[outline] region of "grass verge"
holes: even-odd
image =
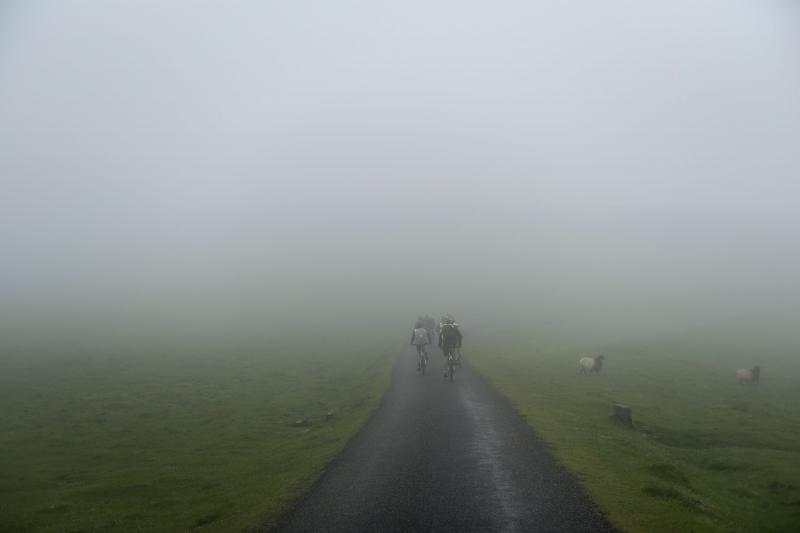
[[[376,407],[388,382],[396,343],[364,338],[355,345],[327,335],[280,345],[271,342],[266,350],[247,347],[189,349],[184,345],[175,348],[107,350],[77,348],[35,352],[7,351],[0,359],[0,531],[16,532],[143,531],[234,531],[270,525],[313,481]]]
[[[764,368],[760,385],[738,385],[733,376],[737,366],[752,366],[753,352],[731,349],[722,344],[702,341],[652,342],[588,347],[584,345],[510,332],[483,335],[470,344],[470,361],[514,402],[519,412],[550,446],[557,459],[577,476],[617,527],[629,532],[722,531],[800,531],[800,365],[788,354],[758,353],[758,361]],[[603,352],[608,359],[601,375],[577,375],[577,357]],[[615,423],[610,414],[614,401],[632,406],[635,428],[630,430]]]

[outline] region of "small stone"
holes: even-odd
[[[332,411],[328,411],[325,416],[325,421],[329,421],[333,419],[335,415],[334,411],[330,410]]]
[[[631,407],[616,403],[612,405],[614,418],[620,422],[624,425],[628,427],[633,427]]]

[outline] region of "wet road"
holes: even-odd
[[[557,465],[544,446],[516,413],[509,402],[466,364],[458,369],[453,383],[444,381],[440,369],[440,352],[433,350],[429,375],[423,377],[416,374],[413,348],[400,355],[394,367],[392,383],[378,411],[327,470],[318,483],[287,518],[279,531],[296,532],[404,532],[412,531],[465,532],[613,531],[607,522],[597,514],[589,497],[563,468]]]

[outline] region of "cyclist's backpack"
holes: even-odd
[[[455,326],[448,324],[443,325],[441,334],[445,345],[450,346],[456,346],[458,343],[458,334]]]

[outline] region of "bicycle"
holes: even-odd
[[[448,357],[448,372],[449,380],[452,382],[454,378],[455,366],[455,361],[451,354]]]
[[[417,347],[417,356],[418,370],[422,375],[426,375],[426,369],[428,361],[428,356],[427,352],[423,346],[419,345]]]
[[[447,348],[445,353],[447,358],[447,369],[445,373],[445,378],[452,382],[454,377],[455,367],[456,365],[460,364],[454,356],[454,351],[458,348]]]

